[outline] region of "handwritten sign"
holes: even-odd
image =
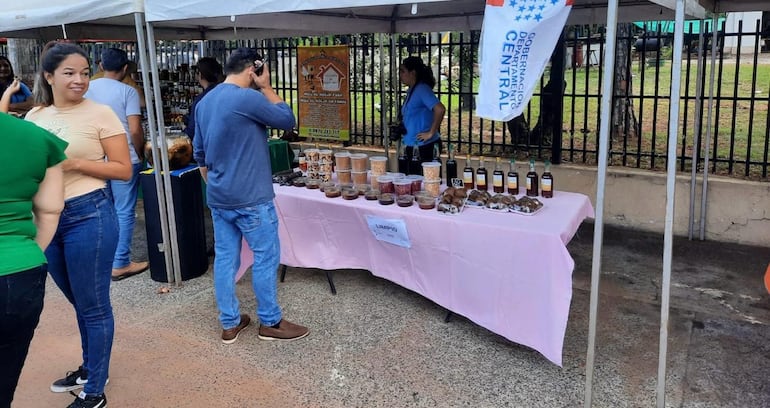
[[[350,109],[349,74],[349,50],[346,45],[338,46],[300,46],[297,51],[298,71],[302,74],[298,84],[299,136],[342,141],[350,141],[349,116]]]
[[[400,219],[387,219],[375,216],[366,215],[366,219],[370,230],[376,239],[385,242],[398,246],[406,248],[411,248],[411,244],[405,222]]]

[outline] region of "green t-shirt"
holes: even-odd
[[[47,262],[45,256],[35,241],[36,229],[33,219],[33,198],[37,192],[48,168],[56,165],[66,158],[64,151],[68,143],[34,124],[0,112],[0,162],[4,166],[0,173],[0,276],[7,275],[37,267]]]

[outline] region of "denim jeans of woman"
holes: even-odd
[[[240,264],[241,241],[244,237],[254,254],[254,262],[252,268],[252,287],[257,300],[257,314],[261,323],[268,326],[276,325],[281,319],[281,310],[277,301],[277,270],[280,260],[280,247],[278,233],[278,221],[274,204],[271,202],[255,206],[235,209],[211,208],[214,230],[215,251],[214,272],[215,297],[220,311],[220,319],[223,329],[235,328],[240,322],[240,311],[235,289],[235,277]]]
[[[81,337],[83,356],[83,365],[89,379],[84,388],[85,394],[102,394],[107,380],[114,329],[114,319],[110,299],[110,287],[112,263],[118,241],[118,227],[113,202],[107,189],[101,189],[66,201],[55,236],[45,253],[49,264],[49,273],[70,303],[74,306]]]
[[[35,329],[38,324],[43,305],[46,275],[46,264],[38,267],[0,277],[0,408],[9,408],[24,364]]]
[[[131,179],[127,181],[119,180],[110,180],[110,187],[118,220],[119,230],[119,236],[117,248],[114,257],[112,268],[115,269],[124,268],[130,264],[131,247],[136,216],[136,205],[138,196],[139,174],[142,168],[142,163],[137,163],[132,165],[132,175]]]

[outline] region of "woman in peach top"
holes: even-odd
[[[118,232],[117,218],[106,181],[112,179],[128,180],[131,176],[132,170],[125,131],[120,121],[111,108],[83,98],[89,84],[89,60],[82,48],[70,43],[57,43],[43,53],[38,81],[42,105],[31,110],[25,117],[70,143],[65,152],[68,158],[61,164],[64,171],[65,204],[55,236],[45,252],[50,275],[75,309],[81,336],[83,364],[78,368],[52,384],[51,391],[64,392],[84,388],[69,408],[100,407],[106,406],[104,388],[107,380],[114,329],[114,321],[109,292],[113,257],[117,246]]]

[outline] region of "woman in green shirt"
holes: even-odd
[[[63,172],[59,163],[65,159],[64,151],[67,143],[45,130],[31,123],[6,114],[2,109],[6,102],[6,91],[0,101],[0,127],[3,131],[0,140],[0,162],[5,166],[0,175],[0,269],[0,365],[0,408],[9,408],[42,309],[47,269],[46,259],[43,252],[50,242],[57,228],[59,217],[64,205],[63,192]]]

